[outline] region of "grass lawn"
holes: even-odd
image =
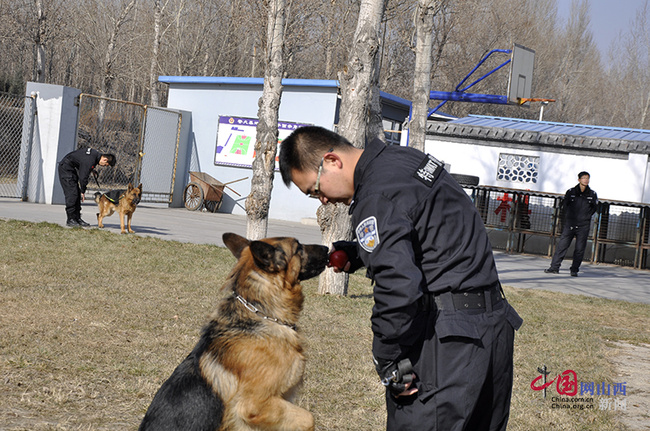
[[[187,244],[131,235],[119,235],[97,229],[68,229],[52,224],[0,220],[0,430],[105,430],[136,429],[155,392],[196,343],[202,326],[222,294],[221,286],[234,261],[227,249],[214,246]],[[584,395],[594,400],[571,403],[571,408],[555,408],[553,398],[559,396],[555,384],[548,387],[546,400],[540,391],[531,390],[531,381],[539,375],[537,368],[545,364],[550,371],[549,381],[568,368],[576,373],[578,382],[588,382],[612,384],[626,382],[628,395],[635,390],[635,381],[620,377],[611,361],[618,340],[633,344],[650,343],[650,306],[541,291],[517,289],[505,286],[506,295],[525,321],[515,340],[515,377],[509,430],[625,430],[621,419],[636,408],[628,403],[625,411],[603,408],[605,396]],[[317,279],[304,283],[305,307],[299,326],[307,341],[308,364],[304,384],[297,403],[315,414],[318,430],[383,430],[385,419],[383,393],[371,361],[369,318],[372,306],[372,290],[368,279],[356,274],[351,277],[348,297],[317,295]]]

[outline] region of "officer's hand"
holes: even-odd
[[[408,358],[397,362],[390,360],[373,357],[374,364],[382,383],[390,392],[395,397],[412,395],[418,391],[416,387],[410,388],[415,376],[410,360]]]
[[[84,202],[85,200],[85,194],[83,193],[81,193],[81,202]]]
[[[344,252],[347,256],[348,262],[341,268],[333,266],[335,272],[340,272],[353,273],[360,268],[363,267],[363,263],[360,258],[358,252],[357,246],[357,242],[353,241],[337,241],[332,244],[332,251],[330,255],[336,251],[340,250]]]

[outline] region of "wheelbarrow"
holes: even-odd
[[[248,177],[243,178],[225,183],[220,182],[206,173],[189,171],[190,181],[184,190],[184,204],[186,208],[191,211],[195,211],[203,207],[207,210],[214,213],[219,209],[222,203],[223,199],[224,188],[228,188],[238,196],[242,196],[227,185],[247,179]]]

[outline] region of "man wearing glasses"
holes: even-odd
[[[310,126],[297,129],[282,142],[279,159],[282,178],[287,186],[292,182],[306,195],[320,200],[322,204],[341,203],[349,205],[356,241],[335,243],[333,248],[346,250],[351,259],[344,269],[349,272],[364,265],[374,284],[374,305],[371,320],[373,335],[373,357],[381,382],[386,386],[387,430],[416,429],[420,431],[456,429],[487,430],[505,430],[509,414],[512,380],[514,330],[521,326],[521,319],[503,296],[488,237],[478,213],[466,193],[445,170],[441,162],[415,149],[396,146],[386,146],[379,138],[367,143],[365,149],[356,148],[340,135],[321,127]]]

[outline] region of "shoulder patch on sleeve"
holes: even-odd
[[[442,169],[444,169],[444,164],[432,156],[427,154],[413,175],[413,177],[417,179],[427,186],[431,187],[436,178],[440,175]]]
[[[371,216],[360,222],[355,229],[355,232],[358,242],[364,250],[370,253],[375,249],[380,242],[377,227],[377,221],[375,217]]]

